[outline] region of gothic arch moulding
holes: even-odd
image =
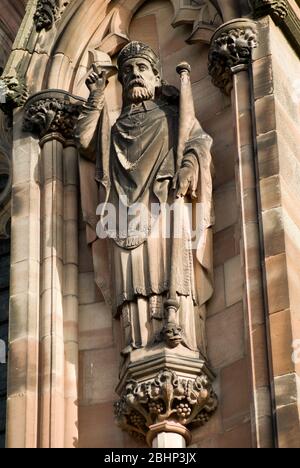
[[[44,80],[44,88],[58,88],[73,92],[78,88],[78,83],[83,81],[92,60],[89,51],[95,49],[106,53],[113,57],[130,40],[129,31],[132,19],[138,10],[148,2],[141,0],[98,1],[94,2],[82,2],[82,0],[75,0],[68,5],[60,20],[56,24],[56,37],[49,53],[51,57]],[[185,39],[187,43],[203,43],[208,44],[214,31],[222,22],[221,12],[214,0],[162,0],[161,3],[170,3],[173,8],[170,24],[175,28],[188,24],[187,33]]]

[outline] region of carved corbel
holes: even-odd
[[[248,67],[252,60],[252,51],[257,45],[257,34],[255,22],[244,19],[240,19],[226,23],[216,31],[212,39],[209,55],[209,63],[208,68],[214,85],[222,90],[226,95],[230,94],[232,87],[232,79],[235,67],[239,66]]]
[[[31,97],[27,102],[25,106],[25,110],[23,128],[24,132],[29,132],[42,138],[50,134],[55,134],[65,141],[74,140],[74,127],[77,119],[80,114],[83,105],[85,101],[80,98],[77,98],[64,91],[57,90],[53,91],[49,90],[38,93]]]
[[[8,116],[10,121],[9,124],[11,124],[12,114],[13,110],[18,107],[22,107],[25,103],[28,97],[28,91],[26,83],[24,79],[16,75],[17,76],[5,76],[0,78],[0,107],[3,112]]]
[[[288,13],[288,5],[286,0],[251,0],[252,5],[255,17],[260,17],[266,15],[271,15],[274,20],[277,24],[283,21],[286,17]]]
[[[168,368],[165,368],[152,378],[146,381],[140,382],[133,380],[128,380],[123,391],[121,398],[115,405],[115,414],[118,425],[135,437],[142,439],[146,438],[150,446],[151,444],[151,434],[158,424],[173,422],[179,433],[184,434],[182,429],[187,428],[186,434],[188,434],[188,429],[196,425],[204,425],[214,413],[217,407],[218,402],[217,397],[212,388],[211,380],[208,374],[202,371],[196,375],[188,377],[181,377],[174,371]],[[173,425],[173,432],[176,432]]]
[[[34,16],[34,21],[36,26],[36,30],[39,32],[44,29],[47,31],[51,29],[56,21],[58,20],[65,9],[70,2],[70,0],[60,1],[62,0],[38,0],[36,12]]]

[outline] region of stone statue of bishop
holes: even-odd
[[[108,302],[112,305],[115,316],[120,317],[122,326],[122,354],[126,360],[155,349],[175,348],[183,354],[187,349],[205,356],[205,343],[203,329],[205,306],[212,293],[212,267],[211,240],[213,219],[212,212],[211,149],[212,140],[204,131],[194,115],[192,97],[181,96],[178,90],[162,81],[158,56],[149,46],[136,41],[128,44],[118,55],[118,76],[123,88],[123,105],[121,113],[115,124],[111,127],[104,95],[108,81],[106,71],[95,66],[86,83],[91,93],[79,119],[76,132],[81,156],[80,170],[82,203],[84,219],[87,225],[88,241],[92,248],[96,281]],[[97,213],[103,225],[112,206],[115,211],[115,226],[106,229],[107,237],[100,235],[96,227],[99,222],[96,211],[99,204]],[[199,233],[196,240],[192,238],[192,227],[194,222]],[[186,136],[182,141],[182,128]],[[187,120],[191,120],[187,132]]]

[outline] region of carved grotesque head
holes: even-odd
[[[171,348],[174,348],[178,346],[183,340],[182,332],[182,328],[176,324],[174,323],[169,323],[165,325],[163,332],[166,344]]]
[[[127,45],[120,53],[118,58],[119,76],[119,80],[123,86],[123,96],[126,103],[138,103],[147,100],[154,99],[156,88],[161,85],[161,80],[159,70],[160,67],[158,58],[152,49],[143,43],[134,41]]]

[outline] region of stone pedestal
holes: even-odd
[[[182,436],[188,445],[191,441],[191,436],[187,427],[194,425],[203,425],[210,419],[217,407],[217,398],[212,388],[213,375],[207,366],[204,360],[197,357],[183,356],[179,354],[180,350],[175,351],[164,350],[129,365],[119,384],[117,391],[121,397],[120,401],[115,405],[117,421],[120,427],[138,437],[146,437],[149,446],[155,438],[158,444],[161,439],[157,437],[160,432],[176,434],[181,437],[164,438],[162,443],[168,443],[167,440],[175,440],[182,445]]]

